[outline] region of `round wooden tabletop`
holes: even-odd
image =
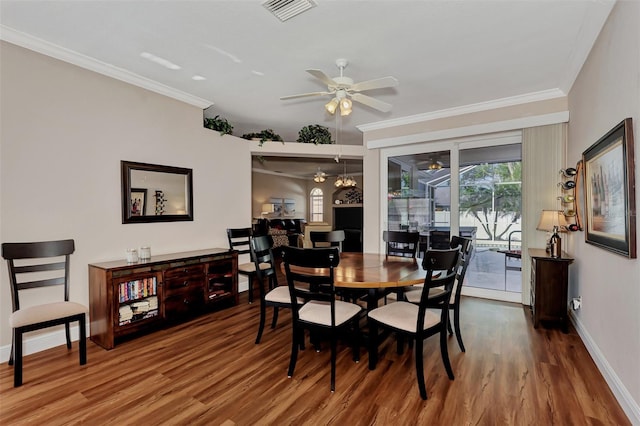
[[[383,254],[344,252],[340,254],[340,263],[334,270],[334,283],[335,287],[358,288],[372,288],[401,287],[423,283],[427,272],[422,269],[419,259],[415,259],[403,257],[387,256]],[[313,272],[320,274],[326,273],[321,268]]]

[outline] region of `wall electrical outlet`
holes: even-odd
[[[582,302],[581,297],[581,296],[573,298],[572,297],[571,305],[573,310],[579,310],[581,307]]]

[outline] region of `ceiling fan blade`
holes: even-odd
[[[399,81],[395,78],[391,76],[356,83],[349,87],[350,91],[358,92],[368,90],[399,86]]]
[[[317,78],[323,82],[328,86],[332,86],[333,87],[338,86],[338,83],[324,73],[323,71],[315,69],[308,69],[305,71]]]
[[[351,95],[351,98],[355,101],[363,104],[380,111],[384,112],[388,112],[392,109],[392,105],[388,103],[381,101],[369,96],[357,93]]]
[[[326,92],[310,92],[308,93],[291,95],[280,97],[280,100],[285,100],[299,98],[304,97],[317,96],[328,95],[333,93],[335,92],[330,92],[324,91]]]

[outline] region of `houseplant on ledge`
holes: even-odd
[[[259,146],[262,146],[264,142],[269,141],[279,141],[284,143],[282,137],[274,132],[272,129],[266,129],[258,132],[243,134],[242,138],[250,140],[260,140]]]
[[[228,122],[226,118],[221,117],[217,115],[213,118],[204,118],[204,127],[214,130],[219,132],[221,136],[228,134],[232,135],[233,126]]]
[[[296,142],[304,143],[325,144],[329,144],[333,143],[329,129],[327,127],[316,124],[314,125],[308,125],[302,128],[299,132],[299,136]]]

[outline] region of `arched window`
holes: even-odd
[[[320,188],[313,188],[310,193],[310,222],[323,222],[324,211],[324,207],[323,192]]]

